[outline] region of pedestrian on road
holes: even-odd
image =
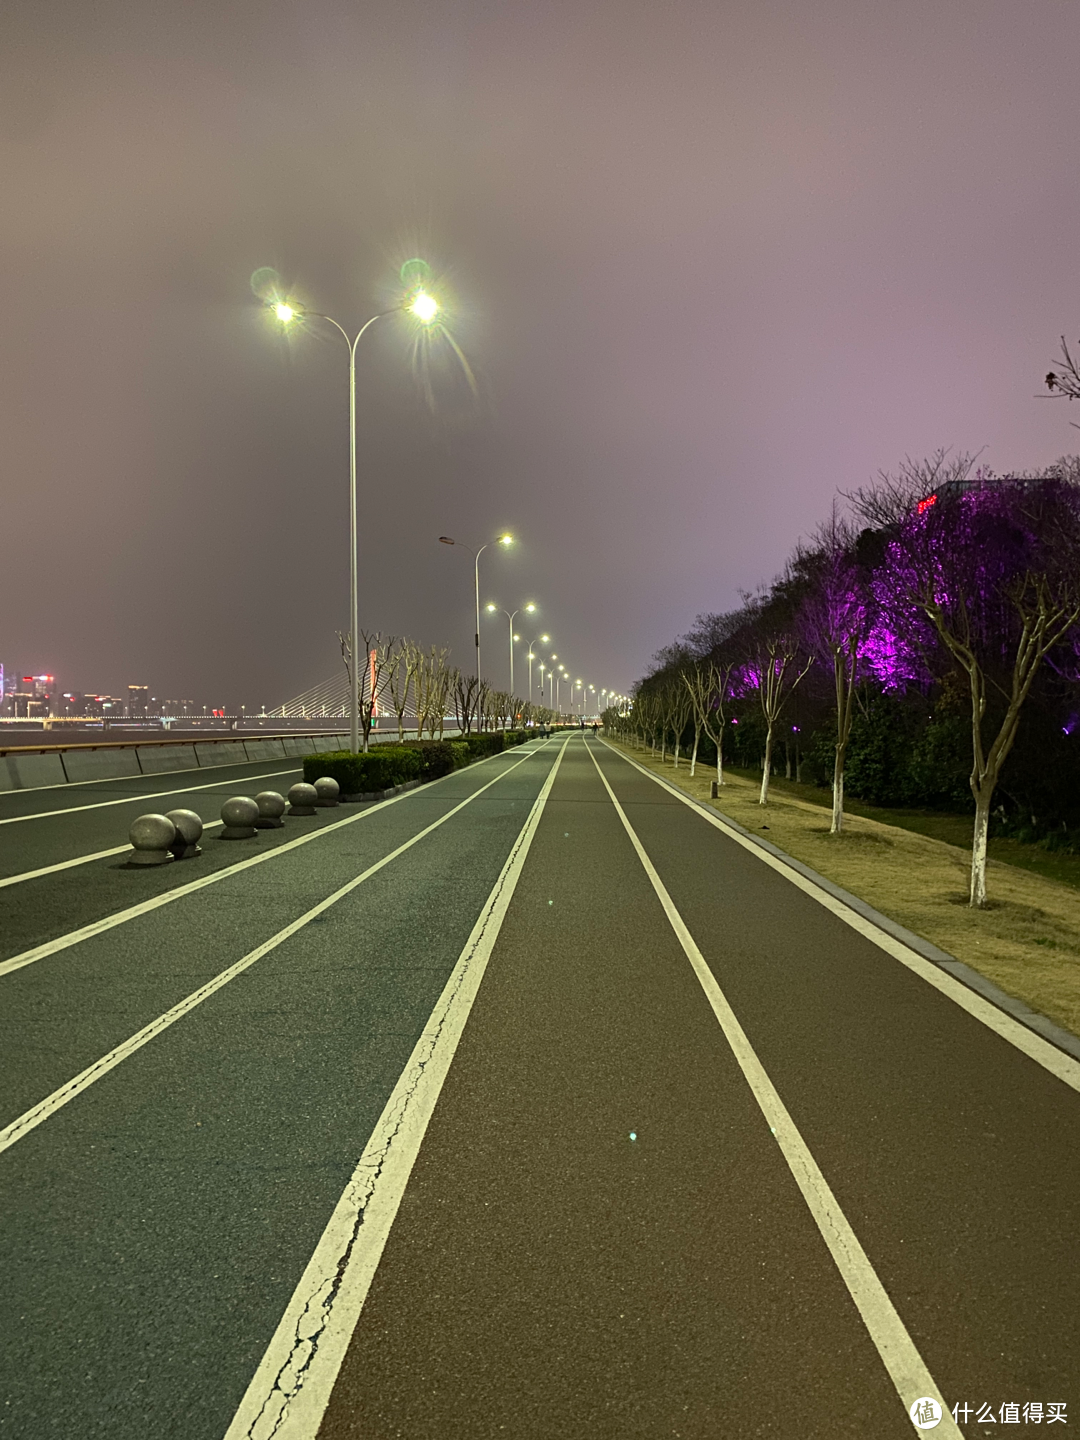
[[[593,722],[592,726],[592,730],[595,738],[598,733],[598,722]]]
[[[580,728],[583,734],[586,728],[586,722],[581,718],[580,724]]]

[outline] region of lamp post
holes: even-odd
[[[359,751],[360,709],[360,669],[358,615],[358,564],[356,466],[356,352],[360,339],[376,320],[401,311],[408,311],[424,325],[431,324],[440,309],[434,298],[420,288],[392,310],[374,315],[362,326],[353,339],[337,320],[321,312],[310,311],[297,304],[283,301],[271,302],[270,306],[276,318],[284,326],[307,319],[321,319],[332,325],[343,337],[349,352],[349,440],[350,498],[350,613],[351,749],[354,754]]]
[[[538,643],[549,643],[551,637],[545,634],[538,637],[531,641],[529,647],[527,657],[529,669],[529,698],[531,704],[532,698],[532,668],[534,657],[533,650],[533,646]],[[541,690],[543,687],[543,680],[541,679]]]
[[[514,686],[514,667],[513,646],[515,637],[513,631],[513,620],[522,609],[527,613],[533,613],[537,608],[534,603],[530,602],[513,612],[501,611],[508,618],[509,632],[509,661],[510,695],[513,696]],[[490,602],[486,608],[491,614],[496,612],[501,608]]]
[[[491,542],[487,542],[476,551],[470,546],[446,536],[439,536],[439,542],[450,546],[459,545],[474,555],[475,605],[475,626],[476,676],[478,684],[480,680],[480,612],[479,589],[479,557]],[[509,534],[503,534],[497,538],[497,543],[508,547],[513,541],[513,537]]]

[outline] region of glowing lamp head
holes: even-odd
[[[531,613],[535,611],[537,607],[534,603],[527,603],[524,608],[526,612]]]
[[[430,324],[438,313],[439,309],[438,303],[430,294],[421,290],[414,298],[408,308],[413,315],[424,324]]]
[[[281,302],[274,305],[274,313],[277,319],[284,324],[288,324],[296,318],[297,312],[294,307],[285,302]]]
[[[499,543],[503,545],[510,545],[513,541],[513,536],[509,534],[505,534],[499,537]]]
[[[486,606],[487,612],[493,612],[497,609],[496,604],[490,603]]]

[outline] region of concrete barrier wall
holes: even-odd
[[[194,745],[181,743],[174,745],[162,745],[138,747],[137,754],[143,773],[154,774],[197,768],[199,764]]]
[[[247,758],[242,741],[202,743],[197,742],[194,746],[199,765],[206,767],[246,763]]]
[[[269,738],[258,740],[247,740],[243,742],[247,757],[251,761],[260,761],[286,758],[283,742],[279,739]]]
[[[141,774],[136,752],[132,749],[73,750],[62,753],[61,757],[66,779],[73,783],[89,780],[135,777]]]
[[[4,757],[0,762],[0,770],[6,775],[8,783],[2,787],[8,789],[19,789],[66,784],[67,779],[59,753]]]

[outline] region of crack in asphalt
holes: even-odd
[[[359,1163],[344,1195],[353,1197],[348,1208],[355,1210],[348,1239],[337,1260],[332,1273],[325,1274],[298,1317],[291,1349],[278,1371],[263,1405],[245,1433],[253,1440],[273,1440],[288,1417],[290,1405],[303,1388],[304,1381],[318,1353],[320,1341],[332,1318],[334,1305],[363,1229],[366,1214],[391,1150],[405,1120],[414,1097],[439,1044],[444,1029],[504,891],[521,848],[530,841],[533,827],[527,825],[513,846],[497,886],[486,902],[484,920],[467,956],[459,962],[457,980],[433,1026],[424,1056],[410,1067],[411,1080],[399,1101],[392,1129],[372,1161],[362,1167]]]

